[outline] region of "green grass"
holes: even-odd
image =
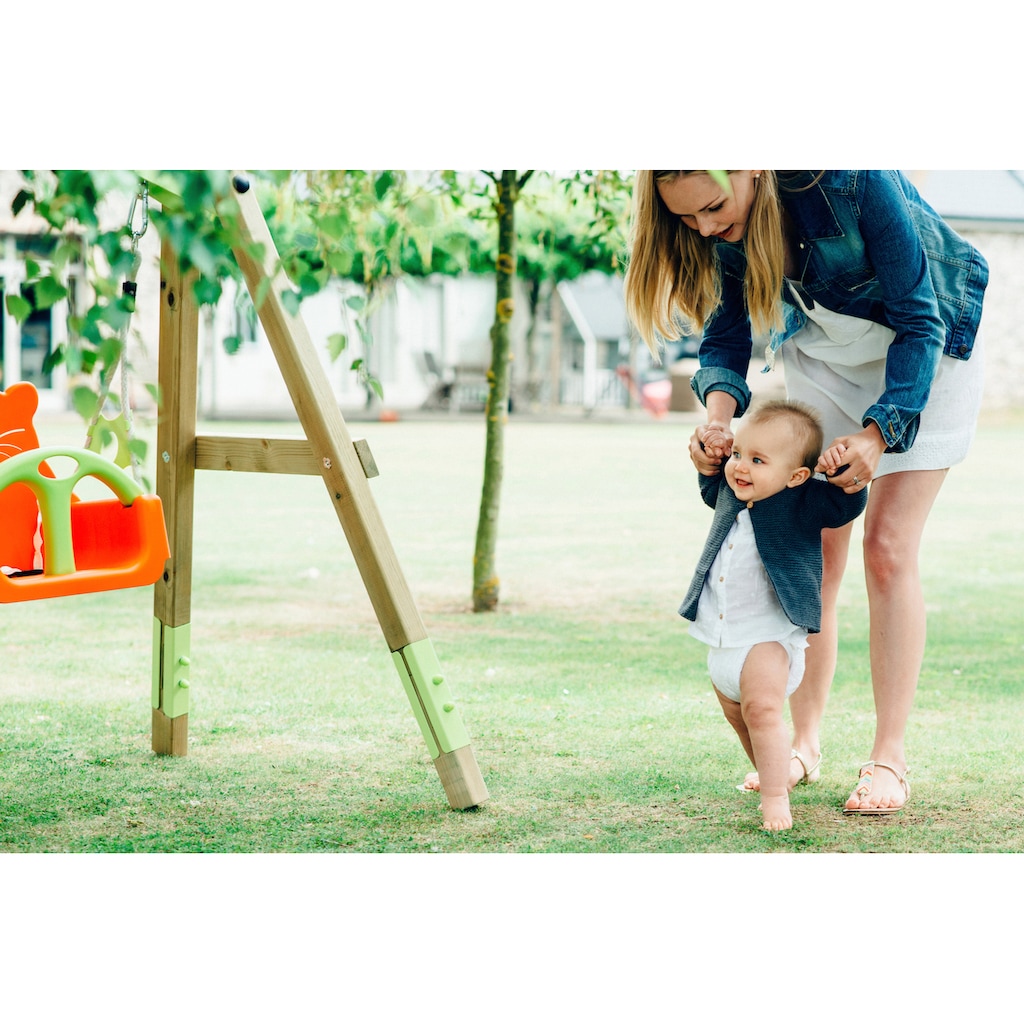
[[[839,810],[870,747],[873,718],[867,663],[865,594],[856,553],[843,586],[840,664],[827,715],[822,783],[794,793],[794,829],[778,836],[760,832],[756,803],[733,789],[748,767],[707,682],[703,651],[675,612],[709,525],[685,455],[691,421],[510,422],[499,541],[500,611],[482,616],[470,612],[471,562],[483,458],[483,426],[476,418],[352,426],[354,436],[367,436],[382,474],[371,487],[469,732],[491,799],[471,812],[450,809],[320,480],[206,473],[198,477],[192,621],[193,675],[189,757],[158,757],[150,751],[151,593],[137,590],[0,607],[0,850],[7,852],[715,853],[872,852],[904,853],[1021,852],[1019,817],[1024,575],[1020,522],[1024,482],[1003,471],[1005,455],[1024,441],[1024,418],[1010,417],[983,425],[969,461],[952,472],[929,523],[922,556],[930,639],[909,736],[914,794],[906,812],[888,819],[846,819]],[[43,423],[45,444],[76,439],[75,425]]]

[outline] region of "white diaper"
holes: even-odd
[[[708,667],[713,685],[723,696],[735,702],[740,703],[740,676],[747,657],[755,644],[744,647],[710,647],[708,654]],[[778,641],[788,653],[790,664],[786,693],[787,698],[798,688],[803,676],[807,643],[805,630],[797,628],[789,635]]]

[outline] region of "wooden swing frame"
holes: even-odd
[[[159,384],[162,401],[157,437],[156,490],[162,502],[171,553],[154,596],[152,749],[159,754],[187,755],[188,718],[192,660],[190,638],[195,470],[321,475],[341,525],[451,807],[463,810],[484,803],[489,796],[455,703],[380,516],[367,480],[377,472],[366,446],[352,440],[304,322],[284,308],[282,293],[292,290],[251,184],[242,172],[231,177],[242,238],[234,254],[273,351],[306,439],[197,435],[197,405],[199,310],[193,294],[194,271],[184,275],[168,242],[162,244],[159,333]],[[150,183],[150,194],[167,208],[181,205],[181,199]]]

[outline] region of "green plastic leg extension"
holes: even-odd
[[[452,695],[435,654],[431,641],[427,638],[413,643],[392,653],[394,660],[431,755],[435,759],[442,753],[449,753],[470,743],[469,737],[454,703]]]
[[[152,707],[161,709],[161,689],[163,690],[162,709],[167,718],[176,718],[189,712],[190,664],[190,623],[175,627],[166,626],[159,618],[154,618],[153,672]]]

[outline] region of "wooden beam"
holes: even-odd
[[[197,435],[195,447],[195,468],[201,470],[269,473],[299,475],[319,475],[322,469],[317,463],[309,441],[303,438],[280,438],[234,435]],[[378,476],[379,472],[365,439],[355,439],[353,444],[366,478]]]
[[[183,756],[187,753],[188,697],[170,693],[165,654],[166,636],[190,622],[191,600],[195,457],[195,431],[198,383],[199,309],[191,291],[196,272],[184,275],[169,243],[164,241],[161,254],[161,276],[158,373],[162,400],[157,432],[156,463],[156,488],[162,504],[171,553],[163,577],[154,586],[154,612],[155,620],[153,662],[154,682],[152,748],[156,753]]]
[[[156,462],[156,489],[163,507],[171,554],[164,577],[155,587],[154,615],[167,625],[176,627],[190,621],[195,461],[196,411],[197,407],[199,312],[191,290],[195,272],[184,277],[169,242],[164,241],[161,255],[160,334],[158,367],[161,402],[157,433]]]

